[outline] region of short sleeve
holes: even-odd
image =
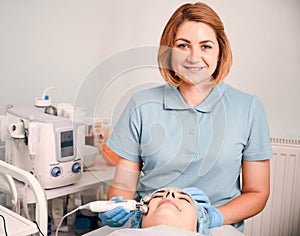
[[[122,157],[128,160],[136,162],[140,162],[140,153],[139,149],[140,131],[141,122],[139,116],[140,118],[137,102],[136,104],[135,100],[133,96],[128,103],[114,128],[112,133],[107,142],[107,145],[115,152]]]
[[[248,161],[252,161],[269,159],[273,156],[270,141],[270,134],[266,116],[264,109],[261,103],[255,95],[253,97],[250,108],[248,120],[248,138],[247,143],[244,149],[243,155],[243,159]]]

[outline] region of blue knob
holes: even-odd
[[[57,177],[61,175],[61,168],[57,166],[53,167],[51,170],[51,174],[53,177]]]
[[[75,162],[72,167],[72,171],[75,173],[77,173],[81,172],[81,164],[79,162]]]

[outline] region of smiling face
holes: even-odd
[[[191,85],[195,85],[203,81],[208,78],[213,74],[217,67],[219,58],[219,45],[216,36],[215,31],[208,25],[200,22],[190,21],[184,21],[179,27],[176,33],[174,41],[174,45],[172,51],[171,61],[172,67],[175,72],[183,81],[183,83]]]
[[[193,200],[185,193],[179,190],[171,188],[168,188],[163,190],[156,192],[152,197],[148,205],[148,213],[143,216],[142,224],[142,228],[144,228],[159,225],[166,225],[187,230],[197,232],[197,216],[196,211]]]

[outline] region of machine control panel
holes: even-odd
[[[51,170],[51,174],[53,177],[57,177],[61,175],[62,173],[61,168],[57,166],[53,167]]]
[[[81,164],[79,162],[75,162],[72,167],[72,171],[73,173],[77,173],[81,172]]]

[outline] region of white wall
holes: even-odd
[[[128,97],[129,91],[156,84],[162,81],[157,70],[150,67],[132,68],[117,75],[118,69],[114,70],[113,65],[119,66],[119,53],[128,50],[127,56],[131,56],[132,49],[145,46],[157,46],[163,28],[172,12],[185,1],[177,0],[168,1],[152,0],[50,0],[41,1],[37,0],[0,0],[0,114],[4,114],[6,104],[31,104],[34,98],[41,95],[43,89],[49,86],[57,86],[56,102],[76,103],[79,97],[86,99],[81,105],[92,106],[97,114],[105,110],[118,110],[124,103],[120,98],[124,96]],[[261,0],[244,1],[234,0],[218,1],[206,0],[219,14],[224,22],[227,33],[231,41],[234,54],[234,65],[227,82],[244,91],[257,94],[264,104],[273,137],[300,138],[300,115],[299,106],[300,76],[298,71],[300,59],[300,32],[299,28],[300,16],[300,2],[296,0]],[[102,74],[96,79],[89,79],[96,69],[110,61],[114,61],[104,68],[113,71],[114,80],[108,85],[106,74]],[[98,91],[96,98],[101,102],[89,102],[95,98],[92,94]],[[89,93],[84,87],[91,89]]]

